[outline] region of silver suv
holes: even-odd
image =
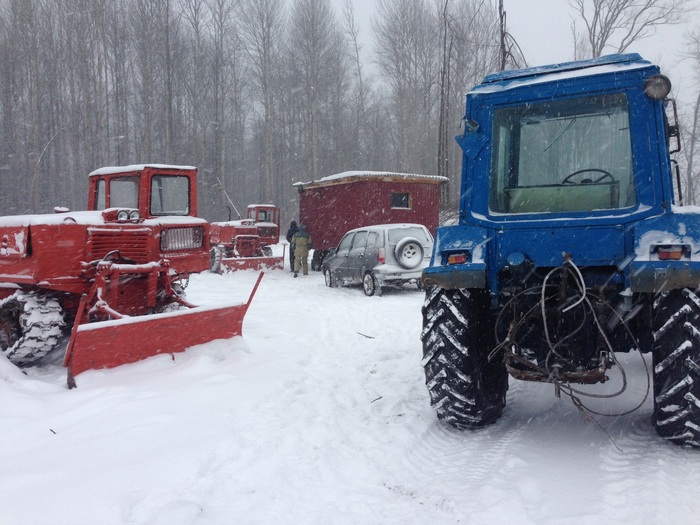
[[[421,271],[429,265],[433,244],[433,237],[425,226],[418,224],[388,224],[370,226],[354,229],[345,234],[337,248],[330,253],[324,260],[321,267],[327,286],[334,287],[340,284],[362,284],[364,292],[367,296],[381,294],[381,288],[386,285],[400,286],[406,283],[412,283],[420,286]]]

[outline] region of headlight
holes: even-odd
[[[671,83],[668,77],[661,74],[657,74],[646,79],[644,83],[644,93],[650,98],[654,100],[664,100],[671,90]]]
[[[137,222],[140,218],[140,214],[138,210],[132,210],[129,214],[129,219],[133,222]]]
[[[129,212],[126,210],[119,210],[117,213],[117,220],[120,221],[125,221],[129,220]]]

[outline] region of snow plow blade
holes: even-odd
[[[166,313],[129,317],[113,320],[74,325],[63,365],[67,368],[68,384],[71,388],[75,386],[74,377],[87,370],[109,368],[135,362],[160,354],[172,354],[183,351],[190,347],[219,339],[226,339],[242,335],[242,325],[244,317],[264,274],[261,273],[246,303],[237,304],[220,307],[198,307]]]
[[[220,273],[224,273],[229,271],[244,270],[256,270],[254,271],[269,269],[269,270],[280,269],[284,269],[284,262],[286,250],[285,245],[281,256],[275,256],[243,257],[226,257],[221,259],[220,263]]]
[[[221,271],[223,272],[241,270],[246,270],[283,269],[284,265],[284,257],[242,257],[240,258],[221,258]]]

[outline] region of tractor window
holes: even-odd
[[[95,202],[96,210],[104,210],[106,207],[106,183],[104,179],[99,179],[96,184],[95,195]]]
[[[184,176],[160,175],[153,175],[151,182],[151,198],[150,213],[155,216],[185,216],[189,214],[189,178]]]
[[[132,176],[130,177],[119,177],[111,179],[110,184],[109,206],[113,208],[139,208],[138,200],[139,190],[139,176]]]
[[[636,204],[632,173],[632,162],[627,98],[625,94],[612,94],[496,109],[494,113],[494,128],[491,177],[490,210],[499,213],[531,213],[585,211],[631,207]]]

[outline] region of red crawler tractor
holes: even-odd
[[[257,284],[247,303],[215,308],[197,308],[185,300],[183,292],[190,274],[205,271],[209,266],[209,223],[197,217],[196,168],[186,166],[139,165],[115,168],[104,168],[89,174],[88,211],[70,212],[60,208],[55,215],[8,216],[0,218],[0,348],[10,361],[20,366],[39,364],[54,350],[65,348],[64,365],[68,368],[68,382],[73,385],[73,377],[84,370],[117,366],[157,354],[179,352],[190,346],[241,334],[242,321]]]
[[[278,207],[268,204],[255,204],[247,206],[247,219],[211,223],[210,238],[211,249],[210,260],[211,271],[218,273],[242,269],[282,269],[284,264],[284,252],[279,256],[273,255],[271,245],[278,244],[280,236],[280,211]]]

